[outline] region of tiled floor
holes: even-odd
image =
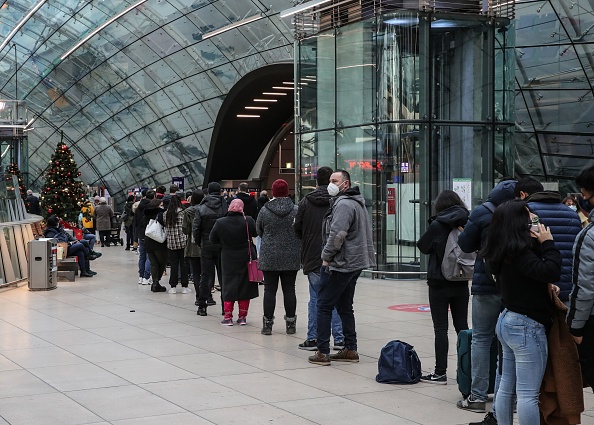
[[[0,292],[0,424],[27,425],[47,425],[110,424],[118,425],[279,424],[464,424],[482,419],[482,415],[463,411],[454,407],[459,395],[455,381],[455,337],[450,332],[449,385],[418,384],[411,386],[382,385],[375,382],[377,356],[384,344],[393,339],[401,339],[414,345],[427,372],[433,367],[433,334],[429,313],[389,310],[389,305],[427,302],[426,286],[423,282],[360,280],[357,289],[355,308],[361,360],[360,364],[334,364],[330,368],[307,364],[308,353],[297,349],[297,344],[305,338],[307,317],[307,279],[300,274],[298,280],[298,333],[292,337],[284,334],[284,323],[278,319],[272,336],[261,336],[262,297],[253,301],[247,326],[224,327],[220,325],[220,306],[210,308],[208,318],[195,315],[194,295],[151,294],[149,286],[137,285],[137,255],[120,247],[103,248],[104,256],[92,264],[99,275],[93,278],[61,283],[56,291],[29,292],[25,286]],[[585,392],[587,413],[582,416],[582,424],[594,424],[594,396]],[[276,317],[283,317],[282,297],[279,293]]]

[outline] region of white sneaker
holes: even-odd
[[[187,287],[183,287],[182,290],[182,294],[188,294],[192,292],[191,288]]]
[[[142,284],[143,282],[143,277],[139,277],[138,284]]]
[[[148,283],[152,285],[153,281],[152,276],[151,275],[148,280],[150,282]]]
[[[176,287],[171,287],[168,291],[169,294],[176,294],[177,292]]]
[[[143,280],[142,278],[142,285],[149,285],[153,283],[151,281],[150,278],[148,279],[144,278]]]

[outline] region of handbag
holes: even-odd
[[[162,243],[166,241],[166,235],[164,227],[155,219],[150,219],[145,231],[145,236],[151,238],[157,242]]]
[[[252,259],[251,244],[252,246],[247,219],[244,215],[246,226],[248,244],[248,248],[249,260],[247,265],[248,269],[248,281],[258,283],[263,281],[263,272],[258,269],[258,259]]]

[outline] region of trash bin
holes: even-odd
[[[57,240],[52,238],[41,238],[37,240],[32,240],[28,243],[29,265],[28,287],[31,291],[56,289],[57,285]]]

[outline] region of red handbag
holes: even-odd
[[[249,229],[246,216],[244,217],[246,223],[246,227],[248,242],[248,246],[249,260],[247,265],[248,269],[248,280],[251,282],[263,282],[263,272],[258,269],[258,259],[252,259],[251,246],[252,244],[250,236]]]

